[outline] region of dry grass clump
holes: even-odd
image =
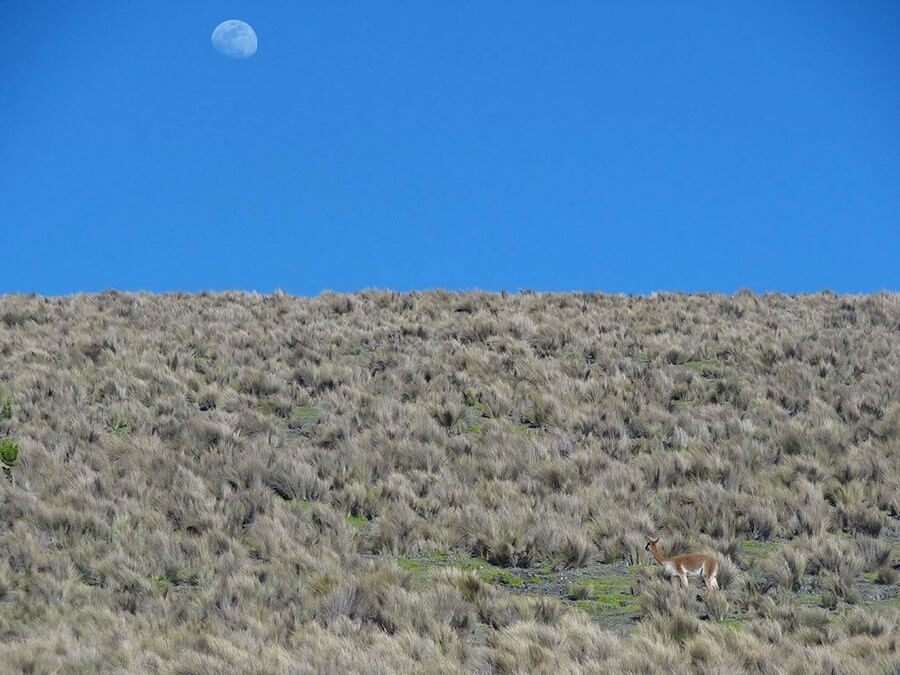
[[[760,590],[764,592],[776,586],[788,591],[797,592],[801,587],[807,571],[807,557],[805,553],[793,545],[787,545],[779,549],[776,553],[762,561],[759,567],[761,573],[760,580]]]
[[[57,298],[0,296],[0,440],[5,440],[0,495],[0,657],[11,671],[241,672],[251,666],[265,672],[890,672],[896,665],[898,539],[900,535],[900,301],[897,296],[657,294],[648,298],[583,294],[398,293],[369,291],[309,298],[239,293],[149,295],[110,292]],[[568,586],[517,593],[478,574],[479,566],[559,572],[600,565],[634,576],[633,597],[641,618],[627,637],[600,627],[576,603],[606,601]],[[658,535],[666,552],[708,551],[720,559],[719,596],[661,580],[662,570],[623,567],[653,563],[643,546]],[[450,554],[475,562],[423,578],[392,561]]]

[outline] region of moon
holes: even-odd
[[[256,33],[250,25],[240,20],[230,19],[219,24],[212,33],[211,40],[212,45],[218,52],[227,57],[237,59],[247,59],[254,55],[257,50],[258,42]]]

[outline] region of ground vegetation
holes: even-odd
[[[309,298],[241,293],[154,294],[109,292],[58,297],[0,296],[0,663],[11,672],[347,673],[734,672],[783,673],[889,673],[898,671],[900,532],[900,295],[686,294],[625,295],[366,291]],[[652,536],[665,554],[708,552],[720,560],[719,593],[673,583],[643,548]]]

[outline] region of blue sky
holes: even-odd
[[[595,290],[609,292],[776,290],[791,293],[824,289],[855,293],[900,287],[900,1],[638,2],[296,2],[40,2],[0,0],[0,290],[60,294],[108,289],[162,291],[240,289],[314,295],[327,288]],[[230,17],[250,22],[259,36],[259,51],[247,60],[228,60],[211,47],[210,36],[217,23]]]

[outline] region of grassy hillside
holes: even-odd
[[[666,295],[639,297],[574,294],[392,293],[326,294],[314,299],[232,293],[154,295],[109,293],[58,298],[0,296],[0,436],[8,452],[0,482],[0,664],[22,672],[501,672],[898,672],[900,624],[900,296]],[[721,559],[720,594],[673,586],[643,547],[649,536],[659,537],[662,552],[708,551]]]

